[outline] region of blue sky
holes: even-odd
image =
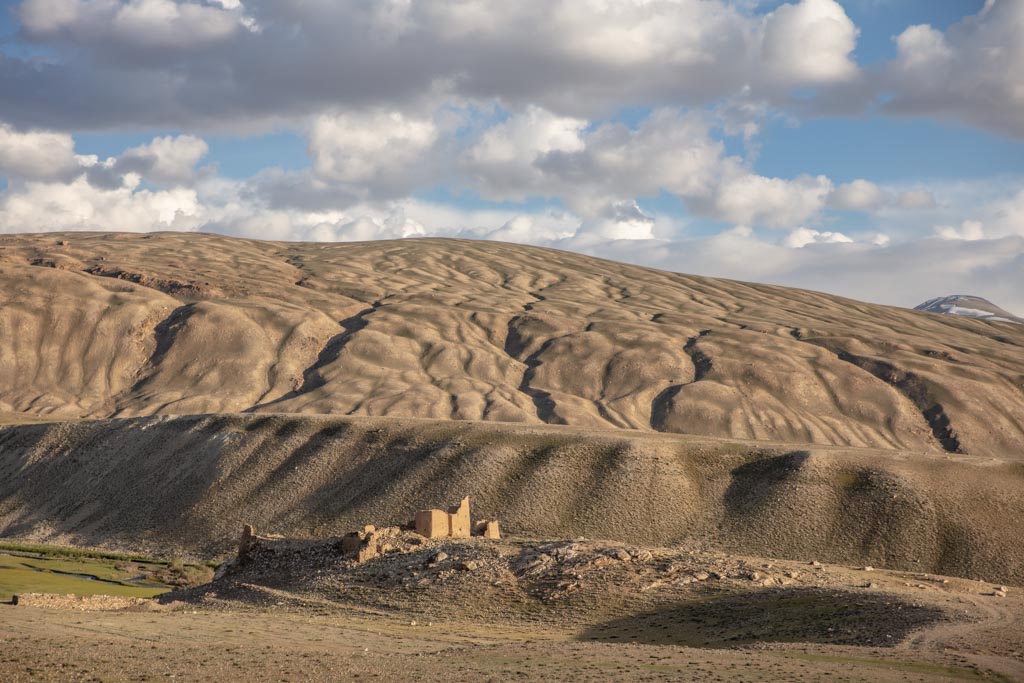
[[[266,239],[338,240],[449,236],[515,241],[569,249],[677,270],[810,287],[898,305],[966,289],[1024,313],[1020,250],[1024,232],[1024,6],[1020,0],[651,0],[485,2],[327,3],[292,0],[25,0],[0,4],[0,231],[77,230],[199,230]],[[896,255],[907,261],[904,269],[878,268]]]

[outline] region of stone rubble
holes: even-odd
[[[347,533],[334,542],[334,549],[344,556],[351,556],[357,564],[361,564],[383,555],[410,552],[422,544],[425,539],[466,539],[476,536],[489,539],[501,539],[500,529],[498,520],[478,520],[475,524],[471,524],[469,496],[462,498],[459,504],[449,507],[447,512],[435,509],[417,511],[414,519],[404,527],[394,526],[379,528],[371,524],[364,525],[360,530]],[[222,577],[233,568],[246,563],[257,548],[268,548],[268,542],[280,540],[280,536],[265,536],[257,535],[252,525],[245,524],[238,543],[237,556],[221,565],[214,576],[215,580]],[[440,551],[434,557],[429,566],[435,566],[447,559],[448,555]]]
[[[545,605],[566,602],[578,606],[596,591],[611,590],[656,597],[696,592],[717,594],[756,587],[757,591],[792,590],[823,583],[830,589],[882,589],[878,582],[863,583],[853,578],[841,583],[827,578],[831,570],[820,562],[794,561],[753,562],[706,550],[648,549],[612,542],[577,540],[533,541],[522,539],[500,540],[497,521],[483,519],[471,524],[468,497],[447,510],[420,510],[408,525],[377,528],[371,524],[332,540],[287,540],[258,535],[248,524],[242,531],[237,558],[218,569],[214,585],[222,584],[225,591],[245,590],[260,583],[260,577],[288,577],[304,586],[303,591],[332,600],[384,600],[380,606],[388,606],[388,590],[415,597],[428,615],[445,605],[445,591],[471,590],[483,604],[497,597],[536,600]],[[988,594],[1004,598],[1007,588],[993,585]],[[881,573],[871,567],[859,566],[847,571],[874,571],[873,578]],[[908,582],[907,586],[923,589],[932,587]]]

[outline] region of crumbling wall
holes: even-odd
[[[449,515],[441,510],[434,509],[418,511],[415,516],[415,520],[414,524],[416,532],[427,538],[438,538],[450,536],[450,528]]]
[[[478,520],[474,526],[473,535],[485,537],[486,538],[497,539],[501,537],[499,523],[497,520]]]
[[[489,538],[500,538],[500,532],[497,521],[480,520],[474,526],[471,521],[470,506],[470,498],[466,495],[458,505],[450,506],[447,512],[437,509],[421,510],[416,513],[412,526],[416,532],[427,538],[468,538],[472,535],[483,536]]]
[[[470,501],[469,496],[463,498],[459,505],[449,507],[448,511],[449,533],[450,538],[469,538],[471,534]]]

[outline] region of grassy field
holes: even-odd
[[[140,556],[57,546],[0,543],[0,601],[9,601],[13,595],[21,593],[52,593],[88,596],[99,595],[150,597],[170,590],[177,586],[208,580],[211,570],[204,566],[157,560]]]
[[[66,546],[25,543],[0,540],[0,552],[7,551],[13,551],[21,553],[34,553],[51,557],[92,558],[141,562],[146,563],[161,563],[162,561],[140,555],[101,550],[97,549]]]

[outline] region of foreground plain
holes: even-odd
[[[329,545],[274,549],[208,586],[162,596],[158,601],[34,598],[17,607],[0,607],[0,662],[7,680],[254,680],[539,680],[858,681],[1014,681],[1024,676],[1024,610],[1017,588],[998,596],[999,586],[931,575],[734,556],[700,550],[641,548],[591,541],[434,541],[420,548],[355,565],[332,552]]]

